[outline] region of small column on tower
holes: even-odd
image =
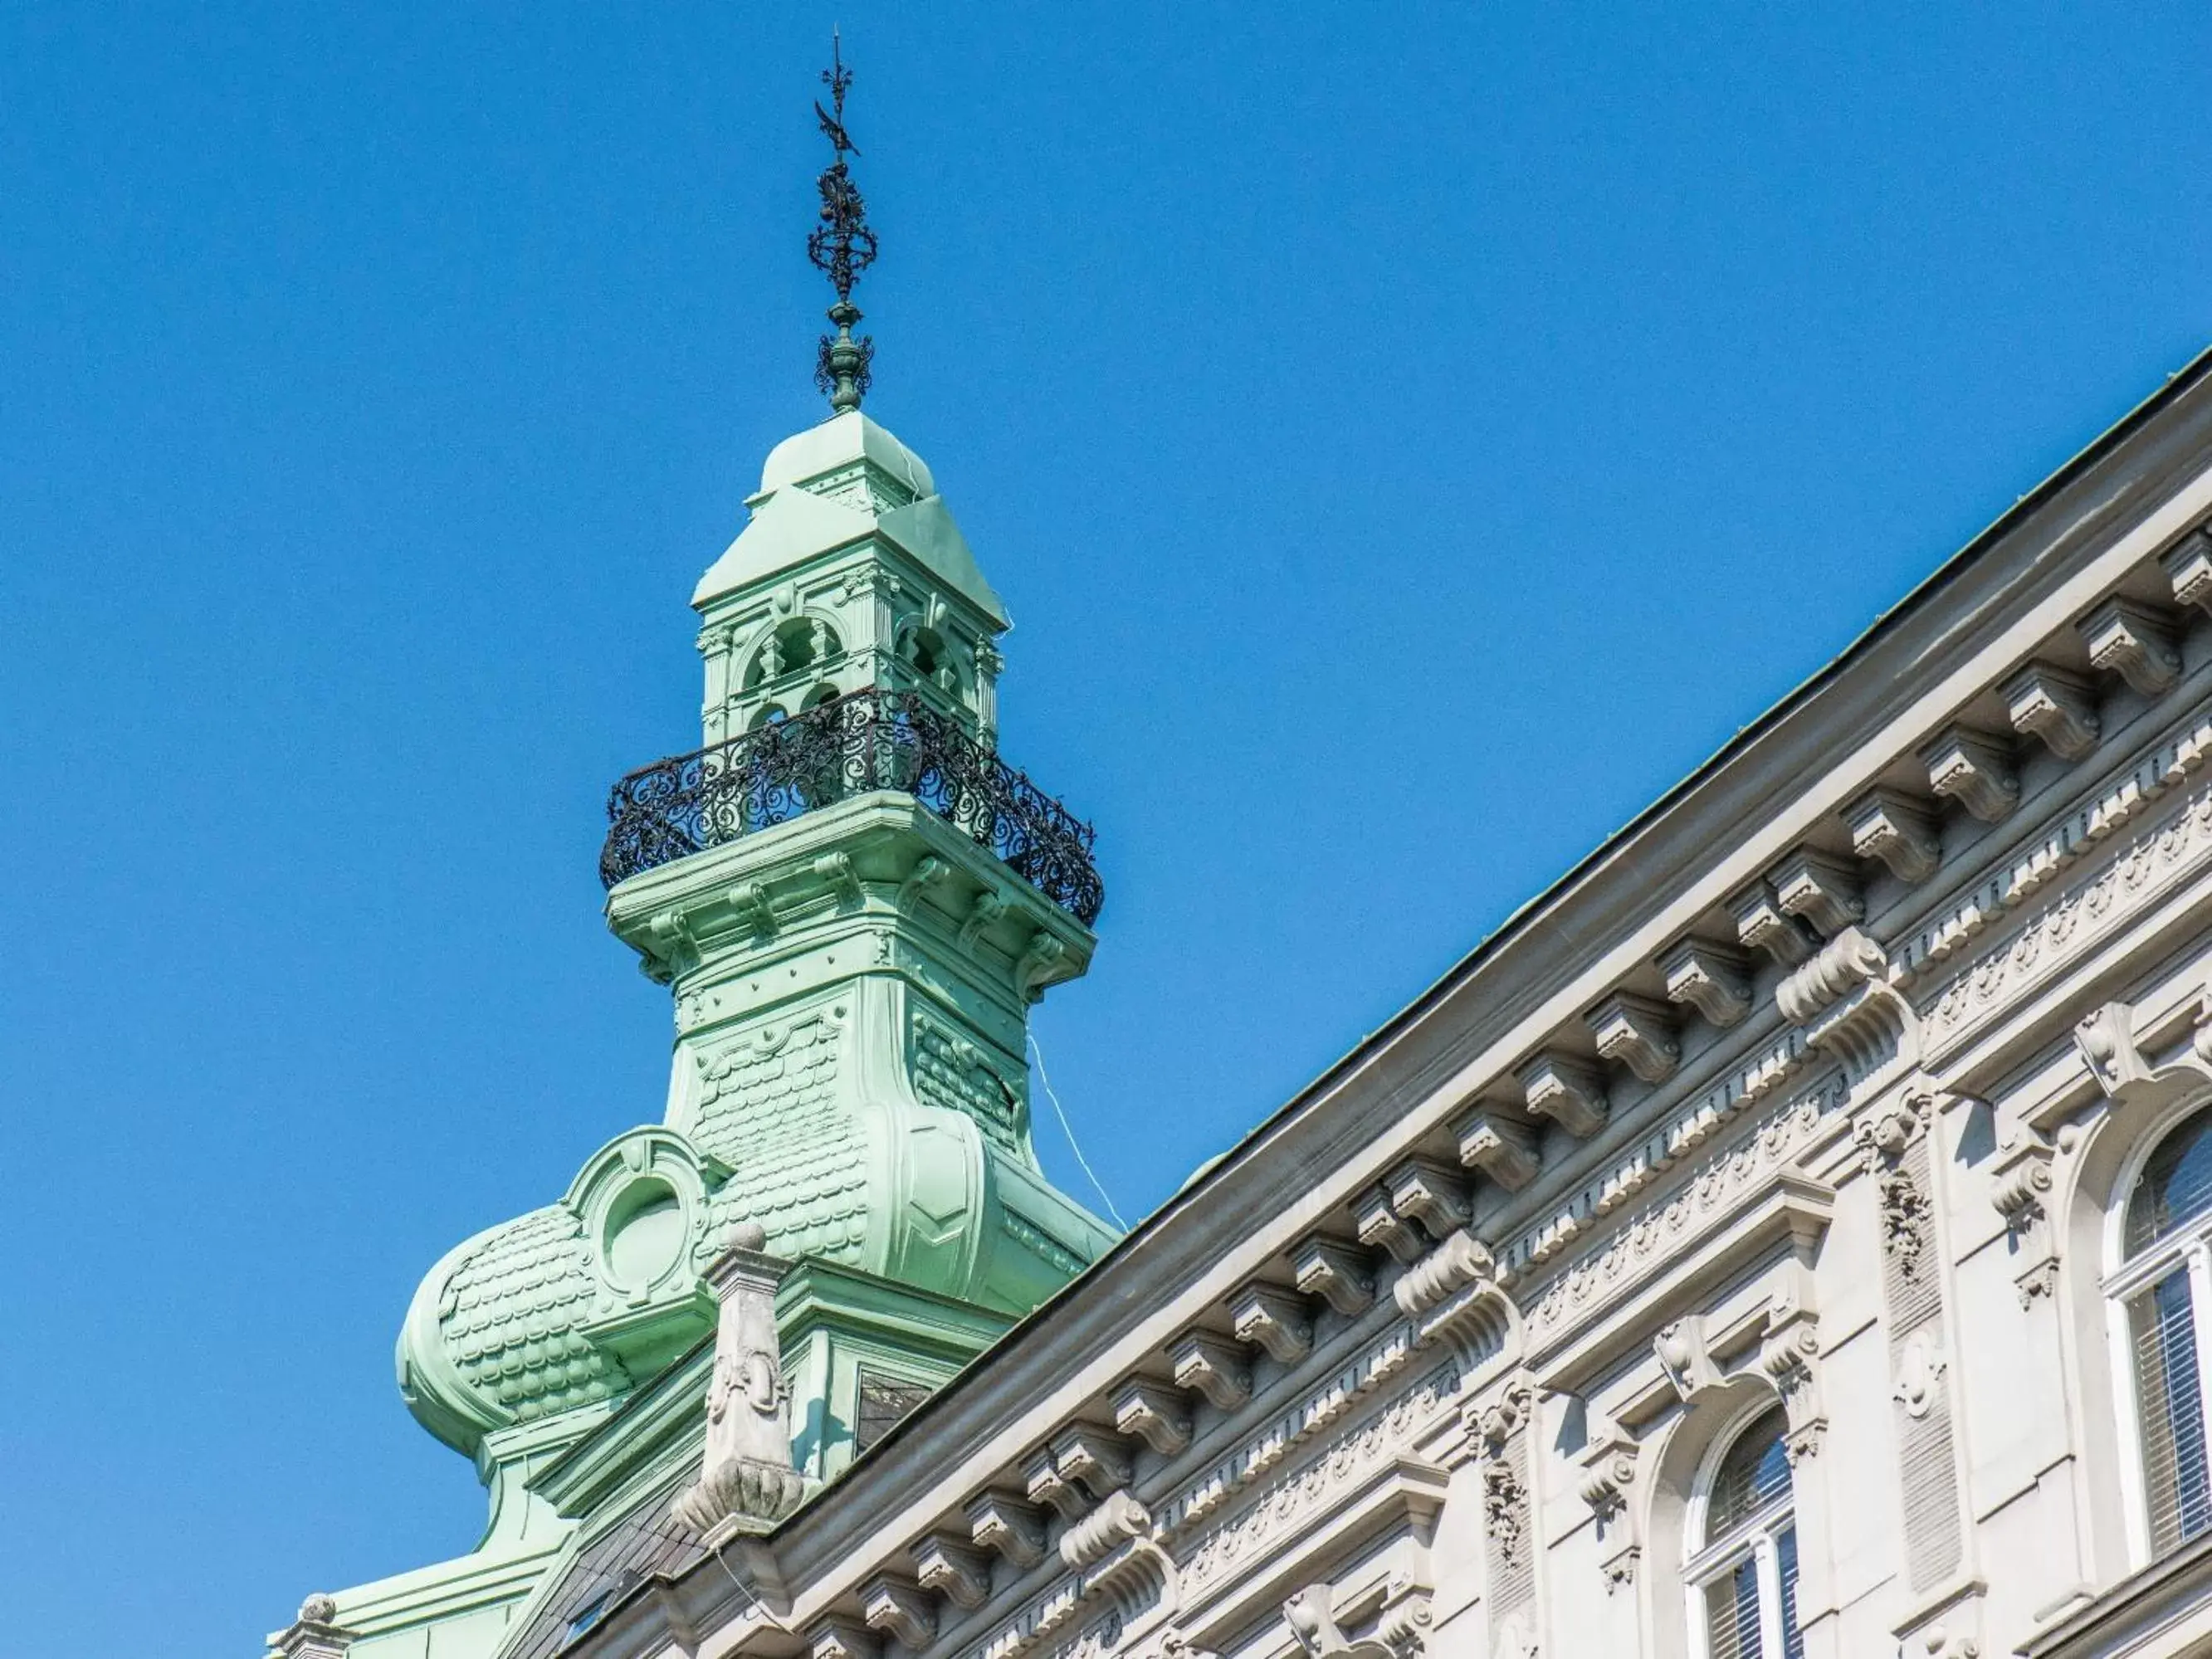
[[[775,1317],[775,1292],[788,1264],[765,1253],[766,1232],[757,1223],[743,1222],[733,1230],[733,1243],[706,1268],[703,1277],[718,1301],[718,1320],[701,1479],[678,1496],[672,1507],[676,1518],[702,1534],[711,1534],[730,1521],[766,1528],[796,1508],[805,1485],[791,1460],[787,1403]]]

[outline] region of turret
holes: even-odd
[[[398,1343],[401,1389],[424,1426],[474,1458],[494,1497],[488,1547],[535,1548],[574,1483],[576,1458],[622,1464],[620,1404],[678,1366],[704,1364],[717,1304],[704,1276],[738,1243],[784,1265],[772,1289],[794,1468],[818,1481],[1105,1249],[1112,1232],[1043,1176],[1030,1139],[1026,1012],[1048,988],[1085,971],[1103,896],[1087,827],[997,753],[996,699],[1006,618],[922,459],[860,409],[873,355],[851,291],[876,251],[848,164],[840,64],[821,120],[836,150],[811,252],[836,288],[817,371],[832,414],[771,451],[743,529],[693,592],[704,666],[702,748],[643,767],[614,786],[601,866],[609,926],[672,997],[675,1037],[663,1121],[625,1130],[587,1159],[562,1200],[459,1245],[422,1282]]]

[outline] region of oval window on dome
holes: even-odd
[[[625,1288],[644,1288],[653,1284],[677,1265],[684,1243],[684,1217],[680,1201],[672,1189],[661,1182],[637,1182],[611,1211],[605,1252],[609,1276]]]

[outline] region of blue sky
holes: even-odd
[[[818,416],[810,362],[826,291],[802,257],[820,148],[808,114],[828,8],[49,7],[19,0],[0,17],[0,853],[15,887],[0,928],[0,1240],[11,1276],[0,1334],[0,1559],[9,1564],[0,1653],[45,1656],[137,1629],[176,1656],[247,1656],[301,1597],[466,1548],[483,1516],[470,1471],[407,1418],[392,1383],[390,1342],[417,1278],[462,1236],[557,1195],[592,1149],[661,1108],[669,1013],[600,922],[594,861],[607,783],[697,738],[690,585],[735,531],[768,447]],[[1448,967],[1504,915],[1830,656],[1983,525],[2212,338],[2212,136],[2201,92],[2212,18],[2202,7],[841,6],[865,185],[884,246],[860,294],[879,348],[872,410],[927,457],[1017,623],[1002,697],[1006,751],[1097,825],[1109,893],[1096,968],[1036,1020],[1057,1090],[1122,1210],[1142,1212]],[[1047,1164],[1078,1181],[1047,1118]]]

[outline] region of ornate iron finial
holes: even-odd
[[[849,298],[855,283],[878,256],[878,238],[866,222],[865,202],[852,179],[847,157],[859,155],[844,124],[844,101],[854,76],[842,63],[841,42],[833,29],[833,64],[820,77],[831,94],[828,110],[817,98],[814,106],[820,130],[833,145],[834,162],[819,174],[820,222],[807,239],[810,261],[830,278],[838,298],[826,313],[837,333],[820,337],[815,381],[838,413],[859,408],[871,381],[872,337],[854,337],[851,330],[863,316]]]

